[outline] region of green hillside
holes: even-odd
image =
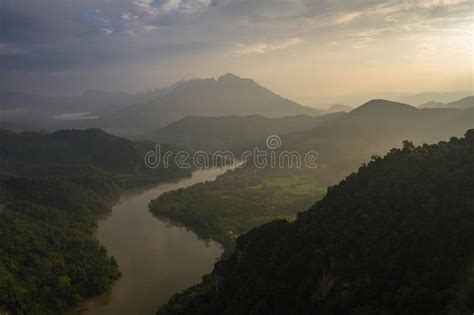
[[[90,129],[86,130],[61,130],[50,134],[32,133],[14,133],[7,131],[0,131],[0,174],[20,176],[43,176],[79,174],[94,174],[98,172],[105,173],[121,180],[122,185],[147,184],[178,176],[186,176],[190,174],[190,170],[175,168],[172,163],[168,168],[159,167],[155,168],[148,168],[144,162],[144,157],[147,152],[155,150],[155,144],[144,142],[135,142],[109,134],[99,129]],[[169,151],[175,152],[179,150],[175,145],[162,145],[162,152]]]
[[[197,233],[203,238],[216,240],[231,250],[234,244],[235,237],[259,225],[277,218],[294,219],[297,213],[306,209],[315,201],[322,197],[327,187],[335,184],[375,155],[380,155],[394,147],[399,147],[405,139],[411,139],[418,143],[431,143],[447,139],[451,136],[462,136],[466,130],[474,127],[473,110],[421,110],[408,105],[382,100],[373,100],[346,114],[338,115],[329,119],[321,119],[316,127],[302,131],[285,134],[281,134],[282,146],[276,151],[277,155],[283,151],[294,151],[303,155],[309,151],[318,151],[317,168],[297,168],[263,168],[255,167],[250,160],[247,167],[222,175],[216,182],[203,184],[163,195],[152,203],[151,210],[157,215],[185,225]],[[196,144],[206,140],[209,144],[227,132],[222,131],[199,140],[198,132],[187,132],[188,139],[196,139]],[[266,150],[265,139],[253,141],[261,150]],[[212,120],[224,121],[224,117]],[[222,124],[221,129],[227,130]]]
[[[453,138],[448,142],[416,147],[405,141],[403,149],[393,149],[383,158],[377,157],[330,189],[325,197],[291,223],[276,220],[237,238],[236,252],[230,257],[217,263],[211,277],[205,277],[204,282],[171,299],[169,304],[161,308],[158,314],[469,314],[474,308],[474,198],[474,130],[469,130],[463,139]]]
[[[257,115],[247,116],[201,117],[187,117],[180,120],[158,130],[144,137],[146,139],[160,143],[171,143],[180,145],[193,150],[202,150],[208,152],[212,152],[226,150],[230,150],[236,152],[240,152],[264,137],[275,134],[280,135],[287,134],[312,129],[319,125],[328,123],[344,113],[335,113],[326,115],[316,116],[303,115],[289,116],[278,118],[269,118]]]
[[[84,131],[74,130],[60,131],[50,134],[0,132],[0,305],[13,314],[63,314],[86,298],[95,296],[107,290],[121,274],[113,257],[109,257],[105,249],[95,238],[96,222],[110,211],[113,204],[117,202],[122,191],[140,185],[155,184],[163,180],[190,175],[190,170],[181,170],[176,167],[149,169],[144,166],[143,156],[154,145],[133,142],[110,135],[100,130],[93,129]]]

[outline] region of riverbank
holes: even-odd
[[[258,170],[250,169],[237,169],[233,172],[229,172],[212,182],[199,184],[185,189],[164,194],[152,201],[150,205],[151,211],[159,218],[168,220],[174,224],[184,225],[206,240],[213,240],[223,245],[226,256],[233,252],[236,238],[254,228],[277,219],[294,220],[299,212],[307,209],[326,192],[326,187],[322,186],[318,179],[304,173],[291,170]]]
[[[166,303],[173,294],[201,281],[202,275],[211,271],[214,263],[222,254],[222,247],[214,242],[206,242],[199,239],[197,235],[183,227],[174,226],[155,218],[149,210],[149,202],[164,193],[191,186],[198,183],[215,180],[217,176],[225,172],[227,168],[194,171],[190,178],[185,178],[178,181],[163,183],[156,187],[142,191],[122,195],[120,203],[113,207],[111,214],[103,221],[99,222],[97,238],[118,263],[122,276],[107,293],[87,301],[86,308],[76,312],[84,315],[105,314],[154,314],[159,305]]]

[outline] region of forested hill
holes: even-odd
[[[323,196],[327,187],[336,184],[348,174],[358,169],[361,164],[370,160],[370,156],[383,154],[394,147],[399,147],[406,138],[417,144],[437,142],[455,136],[460,137],[469,129],[474,128],[474,108],[464,110],[448,109],[418,109],[410,105],[384,100],[372,100],[349,112],[314,117],[298,116],[270,119],[257,116],[237,117],[200,117],[186,118],[163,129],[155,135],[162,135],[161,140],[175,142],[200,150],[230,149],[238,153],[238,148],[255,146],[261,149],[267,148],[264,136],[275,134],[280,136],[282,146],[275,151],[279,153],[297,151],[303,156],[309,151],[318,151],[318,168],[273,167],[255,168],[250,158],[247,167],[222,175],[218,180],[162,195],[151,204],[151,210],[155,214],[190,228],[201,237],[218,241],[229,251],[234,248],[235,238],[253,228],[278,218],[294,219],[296,213],[306,209]]]
[[[329,150],[339,151],[341,147],[347,148],[353,153],[370,148],[374,152],[383,152],[400,143],[401,139],[409,138],[418,143],[431,143],[454,136],[461,136],[466,130],[474,127],[474,108],[460,109],[439,108],[435,109],[427,108],[420,109],[410,105],[380,99],[368,101],[347,114],[342,112],[317,116],[299,115],[280,118],[268,118],[259,116],[187,117],[142,137],[160,143],[174,143],[190,149],[208,151],[229,150],[237,152],[264,143],[266,137],[275,134],[281,136],[286,150],[296,150],[302,152],[315,149],[322,150],[323,146]]]
[[[85,131],[75,130],[60,131],[50,134],[0,132],[0,310],[5,310],[12,314],[64,314],[87,298],[98,295],[107,290],[120,275],[116,262],[97,241],[94,234],[97,220],[109,212],[113,203],[118,201],[121,191],[128,188],[155,183],[166,179],[182,177],[190,174],[190,170],[183,170],[176,167],[151,169],[145,167],[143,159],[145,152],[155,147],[151,144],[134,142],[110,135],[100,130],[94,129]]]
[[[416,147],[407,141],[401,149],[393,149],[384,158],[374,157],[370,162],[329,190],[326,196],[293,222],[275,221],[255,229],[237,239],[236,251],[230,258],[217,263],[211,277],[205,277],[204,282],[171,299],[169,304],[161,308],[158,314],[470,314],[474,308],[474,182],[474,130],[469,130],[463,139],[453,138],[448,142]]]
[[[275,134],[279,135],[302,131],[314,128],[317,126],[330,122],[344,113],[333,113],[331,114],[317,116],[301,115],[289,116],[278,118],[270,118],[257,115],[243,116],[201,117],[186,117],[143,137],[152,141],[160,143],[171,143],[180,145],[193,150],[203,150],[209,152],[225,150],[240,151],[238,150],[247,149],[258,140],[270,135]]]
[[[155,150],[155,144],[144,142],[135,142],[109,134],[99,129],[89,129],[87,130],[62,130],[47,134],[35,133],[15,133],[8,131],[0,131],[0,175],[5,174],[27,176],[41,176],[81,174],[97,174],[97,172],[104,172],[124,182],[144,182],[156,183],[157,181],[173,177],[189,175],[191,170],[175,168],[171,162],[168,168],[159,167],[155,169],[148,168],[144,162],[144,157],[147,152]],[[179,150],[176,146],[168,145],[163,145],[161,150],[175,152]]]

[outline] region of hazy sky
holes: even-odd
[[[214,77],[227,72],[251,78],[280,94],[297,100],[322,98],[333,95],[356,94],[379,92],[408,92],[465,90],[473,88],[473,1],[453,0],[369,1],[349,0],[71,0],[0,0],[0,89],[38,92],[48,94],[64,94],[77,93],[90,88],[112,90],[141,91],[166,85],[182,79],[197,77]]]

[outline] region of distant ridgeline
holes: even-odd
[[[412,314],[471,314],[474,308],[474,129],[470,129],[462,139],[454,138],[447,142],[417,147],[406,140],[402,149],[393,149],[384,157],[373,157],[372,161],[328,190],[326,196],[292,222],[278,220],[257,228],[238,238],[234,254],[216,264],[212,275],[204,277],[203,282],[175,296],[157,314]]]
[[[167,88],[156,90],[149,93],[131,94],[112,92],[89,91],[77,96],[54,98],[48,98],[32,95],[4,92],[0,92],[0,111],[5,109],[3,124],[21,130],[42,129],[53,130],[69,128],[77,128],[82,129],[96,127],[121,135],[134,136],[150,133],[158,128],[188,116],[262,115],[268,117],[281,117],[289,115],[299,115],[303,114],[316,115],[322,112],[312,108],[306,107],[278,95],[249,79],[244,79],[228,73],[216,79],[196,79],[177,83]]]
[[[172,143],[185,146],[190,149],[210,151],[229,150],[235,152],[239,152],[260,144],[264,144],[264,139],[270,135],[278,135],[283,138],[285,149],[305,150],[312,149],[320,150],[321,146],[330,147],[337,147],[344,141],[356,151],[367,148],[360,145],[382,142],[386,145],[382,149],[387,150],[402,139],[411,139],[416,142],[430,142],[456,135],[460,136],[468,129],[474,127],[474,105],[463,108],[425,108],[421,109],[405,104],[384,100],[372,100],[347,113],[342,112],[316,116],[304,115],[297,115],[278,118],[269,118],[256,115],[246,116],[202,117],[188,117],[184,118],[143,137],[161,143]],[[381,147],[369,147],[374,152]],[[350,143],[355,138],[356,142]]]
[[[115,177],[123,185],[129,185],[155,183],[160,180],[186,175],[190,175],[190,170],[178,168],[171,163],[169,167],[148,168],[144,162],[144,157],[147,152],[155,150],[155,144],[144,142],[135,142],[109,134],[99,129],[89,129],[87,130],[61,130],[50,134],[30,133],[19,134],[0,130],[0,171],[6,175],[39,176],[64,175],[95,174],[99,173]],[[162,150],[174,152],[180,150],[174,145],[162,145]]]
[[[0,133],[0,306],[14,314],[61,314],[75,306],[85,298],[95,296],[107,290],[120,275],[116,262],[96,240],[94,235],[97,219],[109,212],[112,205],[117,201],[122,190],[140,185],[157,183],[162,180],[191,175],[189,170],[182,170],[172,166],[168,169],[147,169],[143,162],[143,154],[154,147],[150,144],[138,143],[112,136],[100,130],[68,130],[43,135],[34,133],[20,134],[4,131]]]
[[[273,133],[282,137],[280,151],[295,151],[303,155],[309,151],[318,151],[317,168],[297,168],[293,167],[273,168],[254,168],[250,160],[248,167],[223,174],[215,181],[164,194],[150,204],[154,214],[185,225],[204,239],[212,239],[224,245],[227,254],[233,250],[236,237],[260,225],[276,219],[286,219],[290,221],[296,218],[297,213],[308,208],[316,201],[323,197],[328,186],[334,185],[365,162],[369,161],[371,156],[383,154],[392,148],[401,146],[404,140],[409,139],[417,144],[432,143],[448,139],[452,136],[461,136],[469,129],[474,128],[474,107],[462,110],[454,109],[420,109],[404,104],[383,100],[372,100],[349,112],[313,117],[303,115],[271,119],[258,116],[236,117],[191,117],[170,125],[154,135],[161,141],[175,142],[196,149],[216,150],[220,147],[239,153],[243,148],[248,149],[254,146],[267,151],[265,136]]]

